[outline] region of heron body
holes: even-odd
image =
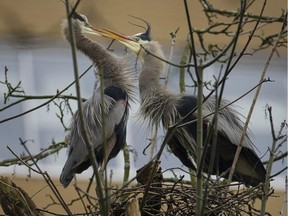
[[[115,35],[111,33],[111,37],[118,40],[132,50],[139,56],[143,63],[143,69],[141,72],[139,80],[139,86],[141,102],[140,112],[144,119],[148,119],[150,124],[157,126],[162,123],[165,129],[181,120],[197,106],[197,97],[193,95],[187,95],[175,93],[168,90],[160,84],[160,77],[164,69],[164,62],[159,59],[165,59],[163,52],[159,43],[150,39],[150,25],[147,30],[144,34],[138,34],[131,37]],[[228,103],[226,100],[222,100],[219,106],[224,108],[219,111],[218,119],[217,136],[215,159],[211,173],[227,178],[234,159],[235,153],[240,141],[243,130],[243,123],[239,117],[240,115],[233,107],[229,106],[225,107]],[[167,143],[174,155],[186,166],[193,169],[198,169],[195,162],[197,157],[196,133],[197,123],[197,111],[188,116],[183,123],[192,122],[181,127],[178,127],[170,139]],[[253,144],[248,135],[245,135],[242,148],[233,177],[233,180],[241,182],[247,185],[255,186],[264,181],[266,173],[264,166],[255,152],[253,148]],[[211,97],[203,103],[203,116],[213,113],[217,104],[215,98]],[[207,173],[211,157],[212,140],[208,140],[206,155],[204,155],[204,160],[203,169]],[[209,125],[212,124],[213,115],[203,119],[203,137],[204,143],[208,135]],[[132,37],[136,41],[130,41]]]
[[[140,76],[139,83],[139,87],[141,98],[141,114],[153,124],[158,125],[162,122],[165,129],[179,121],[193,110],[197,105],[197,97],[193,95],[176,94],[165,89],[159,82],[161,73],[164,67],[163,62],[148,53],[151,53],[165,60],[163,53],[159,44],[152,41],[148,44],[142,43],[143,49],[137,53],[143,58],[144,68]],[[239,114],[233,107],[229,106],[219,111],[218,122],[216,151],[214,165],[211,174],[218,175],[225,174],[222,176],[228,178],[229,170],[232,165],[235,154],[240,141],[243,130],[243,123],[239,117]],[[197,121],[192,121],[197,119],[197,110],[189,116],[183,123],[188,122],[193,122],[177,129],[167,144],[176,157],[178,157],[183,164],[188,167],[194,169],[196,168],[191,158],[196,161],[197,156],[196,153]],[[240,154],[233,177],[234,181],[242,182],[247,185],[255,186],[264,181],[266,172],[262,163],[253,149],[253,145],[248,135],[246,135],[243,142],[243,147]],[[216,103],[215,98],[211,97],[203,104],[203,117],[215,111]],[[212,146],[212,141],[208,141],[207,152],[205,157],[203,170],[207,173],[210,161]],[[204,142],[208,135],[209,124],[212,124],[213,115],[203,119],[203,138]],[[221,107],[224,107],[229,103],[225,100],[221,100]]]
[[[98,164],[106,165],[109,160],[117,155],[124,145],[126,141],[126,128],[129,110],[129,101],[133,96],[133,82],[131,72],[134,72],[127,65],[127,60],[118,58],[105,49],[103,46],[91,40],[84,36],[85,29],[84,27],[88,25],[88,21],[82,16],[77,14],[77,19],[72,19],[76,48],[90,58],[94,65],[98,70],[98,76],[101,76],[102,86],[98,88],[94,88],[92,96],[82,104],[83,108],[83,118],[88,138],[93,147]],[[88,151],[85,144],[80,124],[80,119],[78,110],[72,118],[68,140],[69,150],[68,157],[61,173],[60,180],[64,187],[68,186],[76,173],[80,173],[87,169],[91,164],[88,155]],[[63,24],[63,34],[66,40],[71,44],[71,39],[66,19]],[[103,88],[104,95],[101,97],[101,88]],[[104,144],[105,146],[105,155],[104,152]]]
[[[241,115],[232,107],[227,107],[219,111],[218,116],[218,123],[215,159],[212,163],[213,163],[211,174],[228,178],[229,172],[228,172],[232,165],[237,148],[240,142],[243,126],[241,119],[237,116]],[[184,165],[192,169],[196,169],[195,165],[190,158],[196,159],[196,145],[195,141],[197,136],[197,121],[193,121],[197,119],[197,111],[183,121],[183,123],[192,122],[176,130],[176,132],[168,142],[168,144],[173,153],[179,158]],[[264,181],[266,172],[262,164],[262,163],[253,149],[253,144],[247,135],[243,141],[243,145],[232,180],[235,181],[241,182],[247,185],[255,186]],[[191,112],[197,105],[197,100],[196,96],[190,95],[184,95],[177,103],[176,107],[177,112],[175,122],[179,121]],[[212,123],[213,116],[203,118],[203,142],[207,144],[207,150],[204,158],[203,171],[207,173],[210,162],[212,151],[212,139],[207,142],[206,139],[208,139],[209,127]],[[203,117],[215,111],[216,101],[213,97],[203,104]],[[228,101],[222,99],[221,104],[223,107],[227,105]],[[163,123],[166,128],[171,125],[163,120]]]

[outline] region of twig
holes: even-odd
[[[287,195],[288,189],[288,178],[286,174],[285,181],[285,190],[283,198],[283,203],[282,208],[280,214],[280,216],[285,216],[286,212],[287,214],[287,210],[288,198],[287,200],[288,193]]]
[[[151,183],[152,183],[153,177],[156,171],[157,167],[157,165],[164,149],[166,145],[166,144],[170,139],[173,135],[175,131],[176,127],[176,126],[172,127],[169,127],[166,134],[161,146],[158,152],[154,158],[151,162],[154,160],[155,162],[152,167],[149,178],[146,184],[145,189],[141,203],[140,207],[140,211],[142,211],[145,205],[146,200]],[[139,176],[144,169],[141,172],[137,173],[137,176]]]
[[[82,105],[81,100],[80,84],[78,74],[78,70],[76,52],[75,40],[73,32],[72,19],[71,21],[70,12],[69,1],[65,0],[66,4],[66,12],[67,14],[69,31],[71,39],[71,47],[73,63],[74,71],[75,84],[76,88],[76,93],[78,100],[77,99],[78,105],[78,109],[80,121],[80,127],[86,147],[87,148],[90,160],[91,163],[95,173],[95,177],[98,190],[100,208],[103,214],[104,215],[108,215],[107,209],[104,207],[106,206],[103,194],[101,182],[101,178],[98,169],[98,164],[90,141],[87,135],[87,129],[84,122]]]
[[[193,30],[191,22],[189,10],[187,2],[187,0],[183,0],[184,4],[185,11],[187,24],[188,26],[189,32],[191,43],[192,53],[193,57],[193,61],[194,65],[193,66],[191,65],[193,67],[194,67],[197,78],[199,81],[198,67],[199,69],[197,62],[197,53],[195,49],[195,43],[193,34]]]
[[[239,12],[233,11],[229,11],[220,9],[216,9],[211,7],[207,8],[204,8],[204,10],[205,12],[216,13],[223,16],[228,17],[235,17],[239,16]],[[286,18],[285,15],[281,15],[280,17],[276,18],[275,17],[263,16],[261,17],[261,21],[270,22],[279,22],[281,23],[285,22]],[[254,15],[250,13],[246,13],[245,12],[244,17],[258,19],[259,17],[258,15]]]
[[[74,215],[72,213],[66,204],[58,190],[51,179],[47,172],[43,172],[40,168],[37,163],[34,159],[26,145],[26,141],[22,141],[22,140],[23,139],[19,138],[21,144],[24,148],[30,157],[37,169],[33,169],[34,171],[36,170],[36,174],[37,173],[41,174],[45,181],[49,186],[52,191],[58,200],[61,204],[64,209],[68,214],[70,216]],[[32,168],[31,166],[30,166],[29,166],[31,170]]]
[[[59,152],[62,148],[66,146],[67,144],[64,142],[55,143],[53,142],[49,147],[36,154],[32,156],[36,161],[38,161],[47,157],[48,156],[52,155],[55,153]],[[1,161],[0,162],[0,166],[10,166],[15,164],[19,164],[19,161],[22,163],[26,163],[28,166],[27,161],[28,163],[31,159],[31,157],[29,156],[22,156],[18,158],[18,155],[16,159],[9,159]],[[15,157],[16,155],[12,153],[14,152],[8,147],[7,147],[11,152]],[[19,159],[20,159],[22,160],[20,161]]]
[[[127,183],[129,179],[130,169],[130,153],[129,148],[126,142],[123,149],[124,163],[124,170],[123,185]]]
[[[279,160],[281,160],[287,157],[288,153],[288,151],[287,151],[283,153],[282,152],[280,156],[274,157],[273,162],[275,162]],[[267,161],[266,161],[261,162],[265,165],[270,161],[268,159]]]
[[[269,196],[269,189],[270,181],[269,181],[272,169],[274,156],[275,156],[275,152],[277,143],[277,138],[276,138],[274,126],[272,114],[272,107],[268,107],[267,109],[269,114],[270,125],[271,129],[271,133],[273,138],[271,150],[269,151],[270,153],[269,161],[267,165],[266,171],[266,175],[263,189],[264,193],[262,197],[261,210],[260,215],[263,216],[265,215],[267,201]]]
[[[248,124],[252,115],[258,96],[260,92],[261,88],[262,85],[259,85],[256,90],[256,92],[251,105],[247,118],[245,122],[242,135],[241,134],[240,142],[237,148],[231,169],[229,175],[228,180],[228,184],[231,182],[233,174],[235,170],[236,164],[238,160],[242,147],[244,138],[248,127]],[[281,37],[282,33],[286,26],[286,19],[282,26],[275,44],[274,45],[267,59],[262,73],[260,79],[259,83],[263,81],[270,62],[273,55],[276,50],[277,46],[277,43]],[[286,14],[286,18],[287,18],[287,12]]]
[[[186,41],[185,47],[184,47],[180,63],[180,65],[185,65],[186,63],[187,58],[190,46],[190,43],[189,36]],[[180,68],[179,71],[180,69],[179,80],[179,84],[180,92],[183,93],[185,92],[185,72],[184,68]]]
[[[51,102],[57,98],[64,92],[70,88],[71,86],[75,84],[75,80],[72,82],[66,87],[61,91],[57,91],[56,95],[52,97],[52,98],[45,102],[33,108],[18,114],[4,119],[0,120],[0,124],[17,118],[25,115],[38,109],[47,105]],[[93,66],[94,65],[90,65],[79,77],[79,79],[87,73]],[[15,102],[15,104],[21,102],[22,102],[22,100],[18,102]]]
[[[19,161],[29,169],[30,169],[34,172],[38,174],[41,174],[39,171],[33,168],[32,167],[32,166],[28,164],[24,161],[15,153],[14,152],[8,145],[7,148],[17,159]],[[30,158],[32,159],[31,156]]]
[[[197,179],[196,186],[196,215],[200,216],[203,212],[203,196],[202,185],[203,183],[201,162],[203,155],[203,119],[202,115],[203,107],[203,72],[202,63],[200,60],[200,64],[198,70],[197,83],[198,87],[197,102],[197,132],[196,142],[197,146],[196,161],[197,166],[196,175]]]
[[[170,52],[169,56],[168,61],[171,62],[174,52],[174,48],[175,46],[177,33],[179,29],[178,27],[175,31],[176,32],[171,32],[170,34],[172,39],[171,44]],[[167,75],[165,79],[165,83],[164,86],[167,87],[168,82],[171,69],[171,65],[168,65]]]
[[[156,150],[157,138],[158,130],[158,126],[155,126],[155,128],[153,128],[153,132],[150,143],[149,147],[150,145],[150,150],[149,161],[151,161],[153,157],[154,153],[155,148]]]

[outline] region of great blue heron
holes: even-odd
[[[72,17],[72,22],[74,33],[76,48],[90,58],[94,65],[98,70],[98,76],[102,76],[102,84],[104,93],[102,101],[100,87],[93,90],[93,94],[87,101],[83,103],[83,115],[87,130],[87,134],[93,147],[97,162],[105,166],[108,161],[117,155],[126,142],[126,127],[128,118],[129,106],[128,101],[132,99],[134,90],[133,83],[134,76],[131,73],[133,67],[129,68],[129,62],[125,59],[116,56],[112,54],[105,48],[101,45],[85,37],[83,33],[92,32],[93,27],[88,22],[86,16],[78,14],[75,12]],[[80,127],[79,113],[77,111],[72,118],[71,127],[68,137],[69,152],[67,160],[64,166],[60,177],[60,181],[64,187],[68,186],[76,173],[81,173],[90,166],[90,162],[87,150]],[[69,31],[67,19],[62,24],[63,36],[71,44],[71,37]],[[102,111],[104,115],[105,128],[103,128],[103,124]],[[105,156],[103,152],[103,146],[105,142]],[[95,33],[104,37],[100,31]],[[105,141],[103,138],[103,130],[105,130]]]
[[[143,69],[141,72],[139,80],[139,86],[141,102],[140,113],[146,119],[153,125],[158,125],[162,122],[164,128],[167,128],[181,119],[193,110],[197,104],[197,97],[193,95],[188,95],[180,94],[169,91],[159,81],[164,68],[164,62],[158,59],[165,59],[162,49],[158,42],[151,40],[150,31],[150,26],[146,21],[147,29],[144,33],[140,33],[129,37],[109,30],[109,37],[117,40],[136,53],[143,62]],[[222,174],[222,177],[227,178],[233,161],[236,150],[240,142],[241,135],[243,131],[243,122],[239,116],[242,115],[230,106],[219,110],[217,134],[217,140],[214,165],[211,174],[217,175]],[[185,122],[193,122],[177,129],[173,135],[167,143],[174,155],[179,158],[184,165],[193,169],[197,169],[195,164],[197,148],[196,141],[196,135],[197,122],[192,120],[197,119],[197,111],[186,118]],[[243,147],[240,154],[232,180],[241,182],[246,185],[255,186],[265,180],[266,171],[262,163],[253,148],[253,144],[247,134],[243,141]],[[215,111],[216,103],[215,97],[210,97],[203,105],[203,116]],[[209,141],[205,158],[203,169],[207,174],[211,156],[212,141]],[[203,119],[203,140],[207,139],[209,126],[212,123],[213,115]],[[229,102],[225,100],[221,100],[221,107],[225,107]]]

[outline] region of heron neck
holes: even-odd
[[[165,59],[164,55],[160,46],[156,41],[152,41],[148,44],[143,45],[144,49],[143,48],[140,50],[140,54],[144,63],[143,64],[143,69],[140,75],[139,82],[139,86],[140,94],[146,94],[153,93],[153,91],[158,91],[162,89],[163,87],[161,84],[160,79],[162,72],[163,74],[164,66],[164,62],[159,59]]]
[[[149,122],[153,125],[158,125],[166,115],[171,115],[175,112],[175,107],[173,106],[174,102],[178,99],[179,95],[173,93],[168,90],[161,84],[160,79],[162,73],[164,69],[164,62],[160,60],[154,56],[146,53],[141,57],[143,57],[144,67],[140,75],[139,82],[139,88],[140,92],[141,104],[140,112],[144,119],[149,119]],[[160,57],[164,59],[162,52],[158,52],[158,56],[156,52],[155,55]]]
[[[127,93],[130,98],[132,98],[133,90],[132,77],[129,70],[127,70],[127,66],[125,66],[125,62],[119,59],[111,53],[103,46],[89,39],[84,36],[81,30],[78,26],[74,24],[74,35],[76,48],[88,57],[90,58],[94,65],[98,70],[98,75],[102,75],[103,81],[103,86],[114,86],[118,87],[122,89]],[[67,41],[71,44],[71,40],[69,32],[67,27],[62,30]]]
[[[103,73],[104,79],[109,76],[113,76],[114,75],[113,71],[114,72],[117,62],[114,56],[107,50],[101,45],[87,38],[82,34],[76,34],[75,32],[75,40],[76,48],[79,50],[89,58],[98,69],[98,70],[102,70],[106,73]]]

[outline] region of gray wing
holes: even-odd
[[[238,146],[240,142],[240,138],[243,131],[243,123],[240,118],[241,114],[230,106],[219,111],[218,120],[218,131],[215,160],[213,169],[211,174],[216,175],[220,174],[228,170],[231,166]],[[254,186],[265,180],[266,171],[261,161],[253,149],[253,144],[248,135],[246,135],[243,142],[243,146],[236,168],[233,178],[233,180],[243,182],[244,184]],[[195,160],[197,157],[196,152],[197,122],[193,122],[183,127],[178,129],[177,129],[173,136],[169,139],[168,144],[173,153],[179,158],[184,165],[193,169],[197,169],[191,158]],[[197,98],[191,95],[189,96],[183,96],[177,103],[176,110],[181,117],[185,116],[197,105]],[[203,117],[215,111],[215,98],[211,97],[203,105]],[[209,126],[212,123],[213,115],[204,119],[203,124],[203,138],[206,139]],[[204,171],[207,172],[211,156],[211,144],[209,141],[207,147],[204,164]],[[196,112],[186,119],[187,122],[197,118],[197,113]],[[224,99],[221,103],[222,107],[229,103]],[[164,125],[169,125],[165,121]],[[222,176],[226,178],[229,176]]]
[[[78,110],[73,117],[71,124],[71,130],[68,136],[69,147],[69,151],[67,160],[64,166],[60,177],[60,181],[64,187],[67,187],[73,178],[76,173],[80,173],[85,170],[90,166],[90,162],[88,156],[88,152],[81,132],[80,125],[80,120]],[[87,134],[93,147],[97,160],[99,164],[103,162],[104,157],[102,154],[103,135],[102,118],[100,100],[100,96],[99,91],[96,91],[94,95],[90,99],[83,103],[84,122],[87,130]],[[103,106],[105,114],[105,133],[108,149],[110,145],[113,148],[117,140],[114,133],[115,126],[119,124],[125,113],[127,106],[127,100],[119,100],[115,101],[110,95],[104,94],[104,106]]]

